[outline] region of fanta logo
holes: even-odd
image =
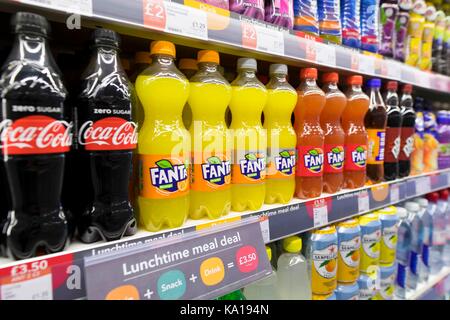
[[[219,158],[215,156],[207,158],[207,163],[202,164],[202,173],[203,179],[211,183],[218,185],[225,185],[225,177],[231,175],[231,165],[230,161],[223,161]]]
[[[327,163],[332,167],[335,169],[340,169],[343,167],[344,163],[344,149],[342,146],[338,146],[333,148],[330,150],[332,151],[327,153]]]
[[[187,189],[187,172],[185,164],[173,165],[169,160],[163,159],[156,162],[156,167],[149,168],[150,172],[151,181],[152,185],[162,190],[169,192],[183,191]]]
[[[351,153],[352,161],[354,164],[360,167],[365,167],[366,165],[367,155],[365,147],[359,146]]]
[[[266,159],[264,156],[253,154],[255,153],[250,153],[245,155],[245,159],[240,160],[240,168],[241,174],[253,179],[258,180],[261,178],[261,172],[265,171],[266,165]]]
[[[292,173],[296,163],[296,158],[294,152],[290,152],[285,150],[285,151],[280,152],[278,157],[277,155],[275,158],[275,163],[277,171],[287,175],[293,174]]]
[[[304,158],[305,167],[309,170],[315,173],[318,173],[322,171],[323,164],[324,158],[323,153],[321,149],[316,148],[310,150],[303,156]]]

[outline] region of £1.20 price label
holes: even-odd
[[[284,55],[284,39],[283,32],[273,29],[251,24],[243,21],[241,24],[242,32],[242,43],[243,47],[247,48],[254,49],[265,52],[276,53],[274,54]]]

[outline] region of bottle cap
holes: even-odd
[[[397,213],[399,218],[402,219],[406,218],[408,213],[406,209],[402,207],[397,207]]]
[[[266,248],[266,251],[269,261],[273,260],[272,259],[272,251],[270,247],[268,246],[264,247]]]
[[[322,77],[322,82],[326,83],[333,82],[337,82],[339,81],[339,77],[338,73],[334,72],[327,72],[329,73],[324,73]]]
[[[251,58],[239,58],[237,62],[237,70],[246,69],[250,69],[256,71],[257,69],[257,62],[255,59]]]
[[[410,94],[412,93],[412,90],[413,88],[411,84],[405,84],[402,89],[403,93]]]
[[[433,192],[428,194],[427,193],[426,197],[429,202],[435,203],[437,202],[439,198],[439,194],[437,192]]]
[[[40,15],[32,13],[26,12],[18,12],[13,16],[11,20],[11,24],[15,33],[24,32],[35,34],[43,36],[48,36],[50,33],[50,26],[46,18]]]
[[[415,202],[419,204],[422,208],[424,208],[428,207],[428,200],[424,198],[417,198],[413,200],[415,201]]]
[[[307,78],[311,78],[316,80],[318,75],[317,70],[316,68],[303,68],[305,69],[301,69],[300,74],[300,79],[302,79],[302,80]]]
[[[160,54],[172,56],[174,59],[176,56],[176,51],[175,46],[172,42],[166,41],[152,41],[150,47],[150,54],[153,55]]]
[[[444,200],[448,200],[449,193],[447,189],[443,189],[445,190],[441,190],[439,193],[439,195],[440,199]]]
[[[139,51],[135,53],[134,60],[135,63],[144,64],[151,64],[152,60],[149,52],[141,51]]]
[[[198,70],[197,60],[195,59],[193,59],[183,58],[179,60],[179,64],[178,66],[180,70]]]
[[[94,46],[109,46],[114,48],[118,48],[120,44],[120,36],[115,32],[109,29],[99,28],[94,30],[93,37]]]
[[[398,87],[398,82],[396,81],[388,81],[386,85],[386,87],[388,90],[397,91]]]
[[[347,83],[350,85],[362,85],[363,81],[363,77],[360,75],[354,75],[347,78]]]
[[[124,70],[129,71],[130,69],[130,60],[125,58],[123,58],[119,61],[121,61],[121,64]]]
[[[291,236],[284,239],[283,240],[283,248],[286,252],[293,253],[297,253],[301,251],[302,247],[302,241],[300,237],[296,236]]]
[[[197,59],[198,63],[207,62],[218,64],[220,64],[220,59],[219,54],[217,51],[211,50],[199,50],[197,54]]]
[[[287,75],[288,73],[288,69],[287,65],[283,64],[271,64],[269,68],[269,74],[273,74],[277,73],[278,74]]]
[[[367,83],[368,87],[373,88],[380,88],[381,86],[381,80],[378,78],[374,78],[369,80],[368,81]]]
[[[418,212],[420,209],[420,205],[418,203],[409,201],[407,203],[406,201],[405,208],[409,211],[414,212]]]

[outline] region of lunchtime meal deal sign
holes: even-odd
[[[243,221],[196,232],[188,235],[167,240],[158,241],[119,253],[85,258],[85,274],[87,294],[88,299],[103,300],[148,300],[201,299],[211,299],[230,292],[268,275],[272,270],[266,253],[260,225],[258,219],[249,219],[252,221]]]

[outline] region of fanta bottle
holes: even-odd
[[[298,95],[297,104],[295,110],[295,130],[297,134],[297,153],[296,184],[296,196],[302,199],[320,196],[323,188],[322,180],[324,156],[323,152],[324,142],[324,135],[320,123],[319,118],[325,103],[325,93],[316,85],[317,75],[317,69],[313,68],[304,68],[300,73],[301,83],[297,89]]]
[[[296,140],[296,135],[291,123],[291,116],[297,101],[297,93],[293,87],[288,83],[286,78],[288,71],[287,66],[282,64],[271,64],[269,73],[271,77],[270,81],[267,85],[268,93],[268,99],[264,111],[265,122],[263,127],[267,130],[268,138],[268,159],[265,203],[269,204],[276,203],[287,203],[292,199],[295,189],[295,174],[296,156],[295,152]]]
[[[229,133],[225,123],[225,111],[231,99],[231,87],[218,71],[219,61],[219,55],[216,51],[208,50],[200,50],[198,54],[199,71],[190,79],[190,93],[188,101],[193,113],[193,120],[190,130],[192,141],[192,174],[190,198],[190,218],[197,219],[206,216],[212,220],[228,213],[231,207],[231,191],[230,187],[231,177],[231,150]]]
[[[185,76],[177,69],[174,62],[175,56],[175,47],[171,42],[163,41],[155,41],[151,46],[152,64],[137,77],[136,84],[137,94],[143,106],[145,114],[144,124],[139,133],[138,143],[140,188],[138,203],[140,214],[140,222],[144,228],[150,231],[156,231],[166,227],[172,228],[181,226],[187,217],[189,209],[189,166],[191,138],[182,121],[182,110],[189,96],[189,83]]]
[[[256,59],[244,58],[240,58],[237,64],[238,76],[232,83],[232,97],[230,103],[230,108],[232,115],[232,121],[230,127],[232,129],[233,141],[232,186],[232,207],[233,211],[255,210],[259,209],[263,204],[265,196],[266,157],[267,149],[267,137],[261,123],[261,115],[267,100],[267,91],[263,84],[256,78],[257,64]]]
[[[350,76],[347,80],[349,87],[346,93],[347,99],[346,107],[342,113],[341,122],[345,135],[345,154],[344,177],[344,188],[358,188],[364,186],[366,179],[366,170],[367,150],[368,138],[366,129],[364,125],[364,118],[369,106],[369,98],[363,91],[361,87],[363,80],[361,75]]]
[[[344,150],[345,134],[341,125],[341,116],[346,106],[347,100],[345,96],[339,89],[337,85],[339,78],[339,74],[333,72],[323,74],[322,81],[325,84],[322,88],[325,94],[326,100],[325,105],[320,116],[320,121],[322,129],[324,133],[324,162],[323,185],[323,192],[332,193],[338,192],[342,188],[344,180],[343,172],[344,166]]]
[[[198,71],[197,60],[193,59],[184,58],[179,60],[178,69],[185,75],[188,80]],[[182,117],[183,121],[184,124],[186,128],[190,128],[192,120],[192,111],[188,103],[186,103],[183,109]]]

